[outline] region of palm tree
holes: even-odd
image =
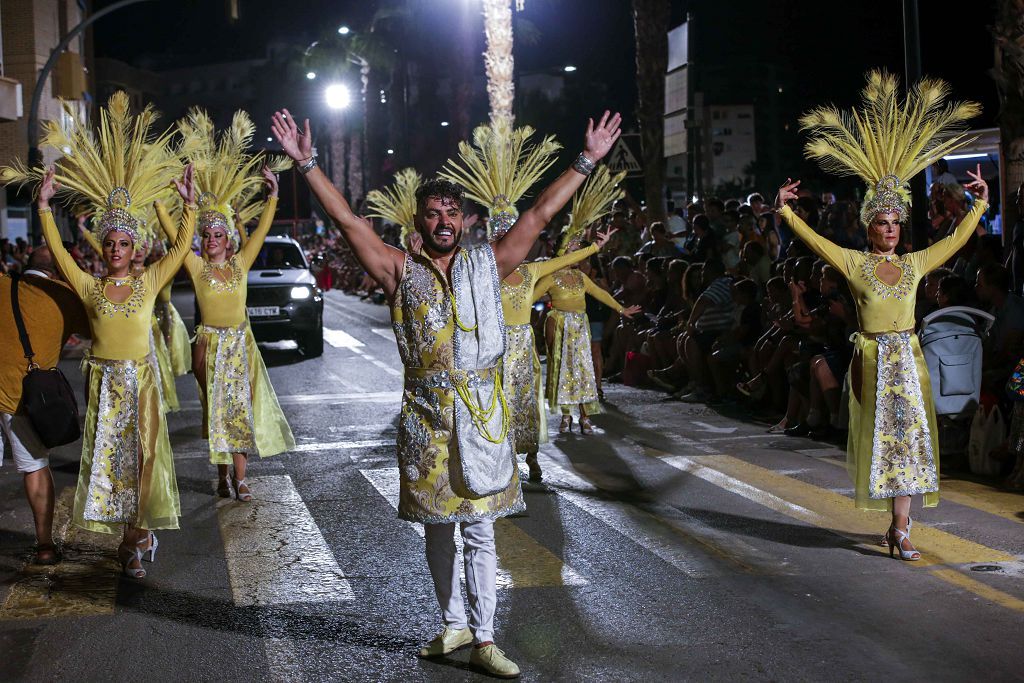
[[[512,10],[509,0],[482,0],[487,47],[484,55],[487,78],[487,87],[490,104],[490,118],[492,124],[502,123],[511,128],[514,121],[512,108],[514,100],[514,63],[512,51],[513,38]]]
[[[635,30],[638,98],[637,117],[641,135],[645,198],[650,220],[661,220],[665,219],[664,200],[665,169],[664,150],[664,128],[665,82],[668,60],[668,33],[670,17],[670,8],[668,0],[633,0],[634,26]]]
[[[1000,105],[999,121],[1001,140],[1000,155],[1004,172],[1003,197],[1010,197],[1024,180],[1024,0],[999,0],[995,22],[992,29],[997,49],[997,56],[993,74],[999,91]],[[1011,226],[1020,219],[1015,202],[1002,202],[1005,225]]]

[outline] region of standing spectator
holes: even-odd
[[[1002,394],[1002,388],[1009,376],[1014,363],[1019,359],[1024,341],[1024,299],[1009,291],[1010,280],[1007,268],[998,264],[988,264],[978,272],[975,290],[979,301],[995,318],[985,343],[983,367],[983,384],[995,393]]]
[[[0,338],[5,339],[4,353],[0,354],[0,454],[5,443],[9,444],[16,467],[23,476],[25,492],[33,514],[37,542],[34,560],[36,564],[51,565],[57,563],[60,558],[52,537],[54,502],[54,484],[48,462],[48,451],[35,431],[28,417],[19,411],[22,398],[22,382],[27,373],[27,362],[19,347],[19,335],[13,316],[11,298],[12,278],[0,276]],[[43,368],[56,367],[64,343],[73,333],[88,336],[89,327],[83,306],[72,289],[58,280],[50,252],[46,247],[38,247],[32,253],[26,271],[18,286],[19,307],[34,354],[33,361]]]

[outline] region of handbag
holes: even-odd
[[[27,372],[22,382],[22,399],[21,406],[43,444],[49,449],[76,441],[81,435],[78,406],[72,389],[66,378],[58,368],[42,369],[32,359],[34,355],[20,310],[17,293],[20,278],[16,275],[12,277],[11,298],[12,310],[20,339],[28,365]]]
[[[1024,401],[1024,356],[1017,363],[1006,385],[1006,391],[1010,399],[1014,401]]]

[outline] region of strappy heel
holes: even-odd
[[[910,541],[909,524],[908,525],[908,531],[901,530],[894,526],[890,527],[887,537],[890,553],[890,557],[894,557],[894,552],[898,549],[901,561],[917,561],[921,559],[921,553],[915,549],[909,550],[904,550],[902,546],[903,541]]]
[[[144,543],[146,539],[142,539],[135,546],[130,548],[123,546],[120,552],[129,556],[122,563],[122,567],[124,575],[134,579],[141,579],[145,577],[147,573],[141,566],[143,553],[138,547],[139,544]],[[137,561],[140,566],[135,568],[130,566],[133,561]]]
[[[217,495],[222,498],[231,498],[233,494],[230,478],[226,476],[222,478],[218,477]]]
[[[594,433],[593,424],[588,416],[582,416],[579,420],[579,424],[581,433],[585,435],[590,435]]]
[[[883,534],[880,541],[879,545],[883,547],[887,547],[889,545],[888,541],[889,537],[888,531]],[[908,535],[911,531],[912,527],[912,519],[908,517],[907,531]]]
[[[247,483],[245,479],[237,479],[232,475],[232,483],[234,487],[237,500],[241,502],[251,502],[253,498],[252,494],[248,489]],[[244,492],[240,489],[243,487],[247,488]]]
[[[567,433],[571,432],[572,425],[573,419],[572,415],[563,415],[560,424],[559,429],[559,433]]]
[[[151,563],[155,562],[155,557],[159,544],[158,540],[154,533],[151,530],[148,534],[149,547],[141,553],[141,560],[150,562]]]

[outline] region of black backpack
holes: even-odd
[[[72,388],[59,368],[41,369],[32,359],[34,355],[20,310],[17,293],[20,278],[15,274],[12,278],[11,297],[12,310],[25,356],[28,361],[28,371],[23,379],[21,407],[44,445],[51,448],[76,441],[81,435],[78,406]]]

